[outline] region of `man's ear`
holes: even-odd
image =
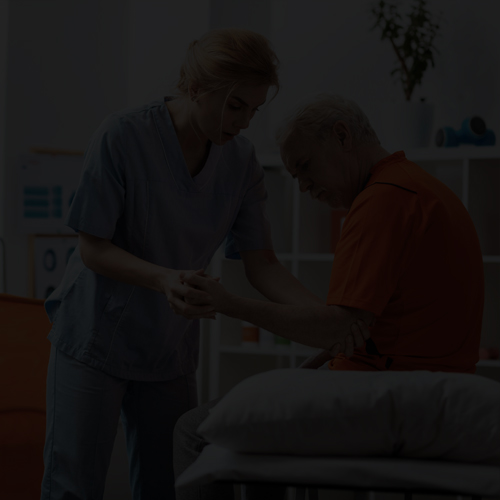
[[[344,120],[339,120],[334,124],[332,132],[333,136],[340,144],[343,149],[350,150],[352,147],[352,136],[348,125]]]

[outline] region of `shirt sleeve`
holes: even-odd
[[[125,199],[125,176],[124,174],[126,157],[123,142],[120,118],[112,115],[106,118],[97,130],[92,136],[85,154],[82,174],[66,220],[67,225],[77,231],[82,231],[101,238],[112,239],[115,231],[116,223],[123,212]]]
[[[396,291],[400,279],[408,263],[416,242],[415,226],[417,194],[393,185],[376,184],[365,189],[354,202],[344,222],[341,237],[337,246],[332,267],[327,303],[362,309],[380,315]]]
[[[225,253],[226,257],[232,259],[240,259],[240,251],[268,249],[273,249],[270,223],[266,211],[267,192],[265,187],[264,178],[264,171],[256,157],[254,148],[252,151],[249,167],[251,173],[248,178],[247,187],[242,203],[227,238]]]

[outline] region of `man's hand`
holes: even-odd
[[[344,346],[340,344],[335,344],[333,351],[324,350],[306,359],[298,368],[317,369],[333,358],[341,352],[345,352],[346,357],[351,357],[354,352],[354,347],[358,348],[362,347],[367,339],[370,338],[370,331],[368,326],[363,320],[358,320],[351,324],[351,334],[347,336]]]
[[[371,336],[368,325],[362,320],[358,319],[356,322],[352,323],[350,327],[351,333],[346,338],[344,343],[340,344],[338,343],[333,346],[332,350],[328,351],[324,351],[318,355],[316,360],[310,358],[303,363],[300,367],[307,368],[318,368],[330,359],[332,359],[342,352],[348,358],[353,356],[355,348],[362,348],[366,340]],[[320,366],[315,366],[321,361],[323,361]]]
[[[194,276],[198,276],[203,279],[217,283],[218,278],[214,278],[204,273],[204,270],[191,271],[181,270],[168,270],[161,284],[163,293],[166,295],[170,306],[175,313],[183,316],[189,319],[199,319],[204,318],[215,319],[215,311],[213,307],[209,305],[209,300],[210,296],[205,292],[197,289],[189,285],[188,281]]]
[[[211,307],[213,312],[227,313],[231,300],[234,296],[227,291],[219,282],[218,278],[215,279],[206,275],[198,273],[185,273],[180,275],[182,281],[197,291],[204,294],[203,299],[203,304]]]

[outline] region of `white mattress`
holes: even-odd
[[[210,483],[216,481],[228,481],[237,483],[254,482],[282,483],[286,485],[328,487],[392,490],[410,489],[414,491],[445,492],[468,495],[500,496],[500,467],[454,462],[392,458],[308,457],[280,455],[240,454],[214,445],[205,447],[199,458],[177,479],[176,486]]]

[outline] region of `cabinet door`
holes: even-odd
[[[477,231],[483,255],[485,282],[485,303],[484,308],[481,341],[481,347],[491,350],[493,348],[500,349],[500,213],[500,159],[480,159],[470,160],[469,173],[469,198],[468,209]],[[500,361],[489,360],[482,365],[493,365],[497,364],[500,369]]]

